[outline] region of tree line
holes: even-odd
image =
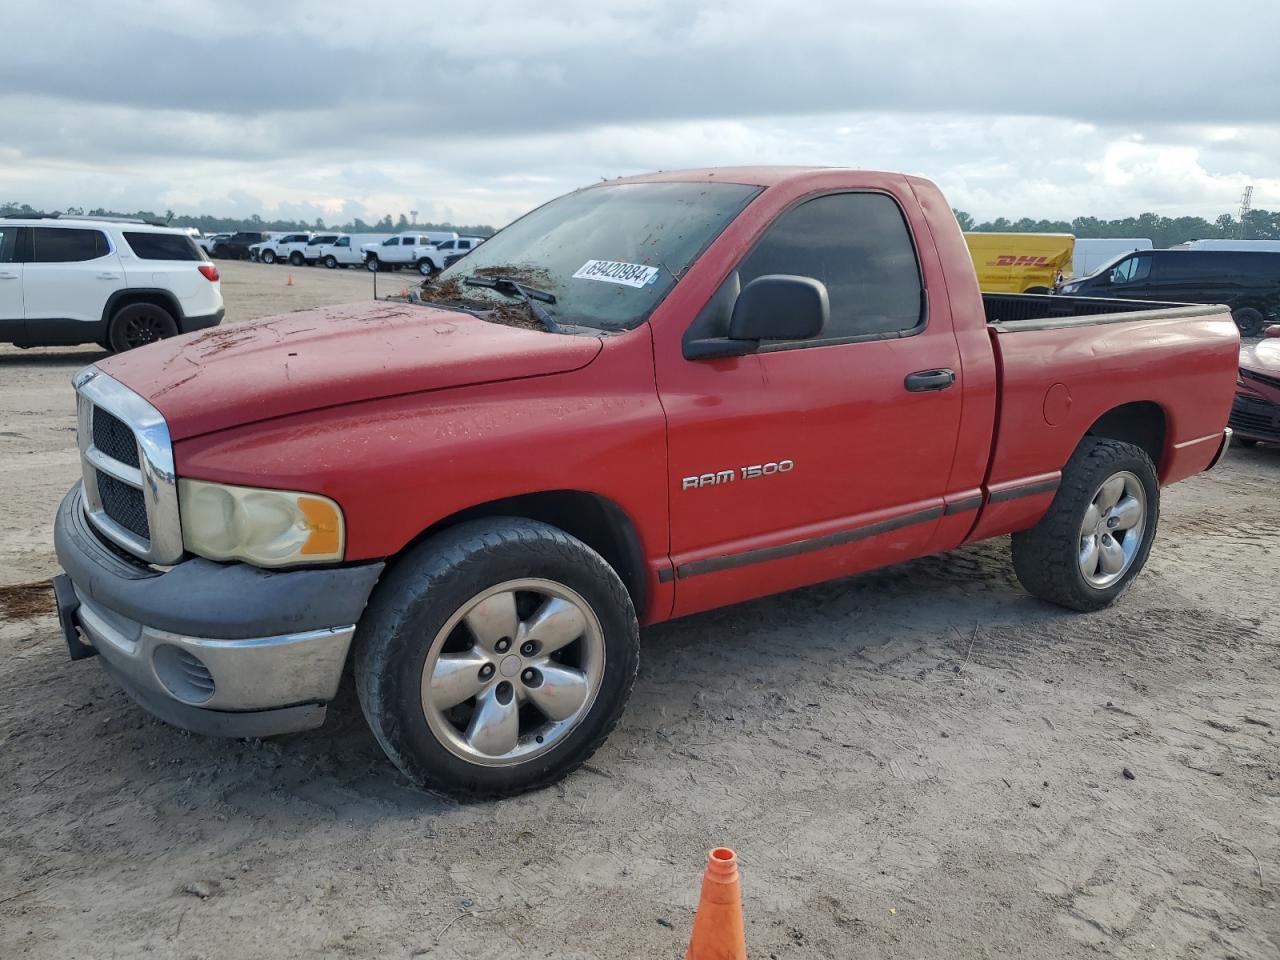
[[[1088,238],[1149,238],[1155,247],[1160,248],[1195,239],[1243,238],[1250,239],[1280,239],[1280,212],[1252,209],[1242,223],[1229,212],[1211,221],[1201,217],[1167,217],[1148,212],[1132,217],[1108,220],[1095,217],[1077,217],[1070,221],[1023,218],[1012,220],[1002,217],[980,223],[963,210],[954,210],[961,229],[974,232],[1065,233]],[[414,230],[455,232],[465,235],[488,237],[496,231],[492,226],[479,224],[413,223],[402,213],[396,220],[389,214],[370,224],[357,217],[345,223],[328,223],[321,217],[309,223],[301,220],[267,220],[256,214],[247,218],[217,217],[210,215],[180,215],[169,209],[162,213],[146,210],[124,212],[95,208],[68,207],[62,215],[119,216],[164,223],[181,228],[196,228],[205,234],[241,231],[336,231],[352,233],[387,233]],[[41,212],[26,203],[0,203],[0,215],[29,216]]]
[[[327,223],[320,217],[310,223],[300,220],[267,220],[256,214],[247,218],[217,217],[210,215],[180,215],[171,210],[160,213],[148,210],[125,212],[96,208],[69,207],[59,213],[64,216],[93,216],[126,217],[183,228],[195,228],[206,234],[242,231],[329,231],[353,233],[388,233],[415,230],[452,232],[472,236],[491,236],[496,230],[490,225],[458,225],[443,223],[411,223],[403,213],[395,220],[389,214],[370,224],[357,217],[343,224]],[[26,203],[0,202],[0,215],[30,216],[54,211],[41,211]]]
[[[1095,217],[1078,217],[1072,220],[1036,220],[1024,217],[1015,222],[1003,217],[979,223],[965,211],[955,210],[955,215],[963,230],[971,232],[1069,233],[1079,238],[1149,238],[1157,249],[1196,239],[1280,239],[1280,213],[1263,210],[1251,210],[1242,222],[1230,213],[1224,213],[1212,221],[1199,217],[1167,217],[1152,213],[1144,213],[1139,216],[1108,220]]]

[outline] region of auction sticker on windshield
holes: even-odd
[[[656,282],[660,271],[658,267],[603,260],[589,260],[573,274],[573,278],[593,280],[618,284],[638,288]]]

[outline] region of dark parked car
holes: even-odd
[[[1229,422],[1238,443],[1245,446],[1252,446],[1258,442],[1280,443],[1280,327],[1270,327],[1267,338],[1258,343],[1243,347],[1240,356],[1240,367],[1237,379],[1237,390]]]
[[[229,238],[218,241],[213,247],[212,254],[214,258],[244,260],[249,258],[249,247],[267,239],[266,233],[258,232],[242,232],[233,233]]]
[[[1058,292],[1069,295],[1187,303],[1226,304],[1243,336],[1258,336],[1267,323],[1280,318],[1280,253],[1267,252],[1181,250],[1147,250],[1125,254],[1111,261],[1090,276],[1063,284]]]

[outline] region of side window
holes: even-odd
[[[105,235],[100,231],[91,229],[36,227],[32,229],[32,262],[47,263],[81,262],[96,259],[107,254],[109,250]]]
[[[1131,257],[1116,265],[1111,274],[1111,283],[1116,284],[1132,283],[1144,280],[1150,275],[1152,257]]]
[[[788,274],[814,278],[827,286],[831,318],[821,341],[913,331],[923,323],[922,279],[915,251],[905,220],[896,202],[886,195],[873,193],[852,193],[823,196],[807,201],[780,216],[738,268],[742,287],[761,275]]]
[[[335,246],[344,247],[350,247],[350,237],[343,237],[336,240]]]
[[[410,237],[402,238],[402,245],[408,246],[412,246],[416,244],[416,238]]]
[[[205,259],[199,249],[187,235],[134,232],[124,232],[124,238],[137,257],[146,260],[197,261]]]
[[[16,261],[16,244],[18,231],[17,227],[0,225],[0,263],[10,263]]]
[[[438,249],[443,250],[451,250],[455,248],[455,245],[453,241],[447,241],[438,245]]]
[[[399,238],[393,237],[386,240],[381,244],[384,246],[392,246],[399,245]]]

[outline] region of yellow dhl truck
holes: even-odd
[[[1069,234],[1001,233],[968,232],[964,234],[977,274],[981,291],[996,293],[1051,293],[1060,278],[1071,276],[1075,237]]]

